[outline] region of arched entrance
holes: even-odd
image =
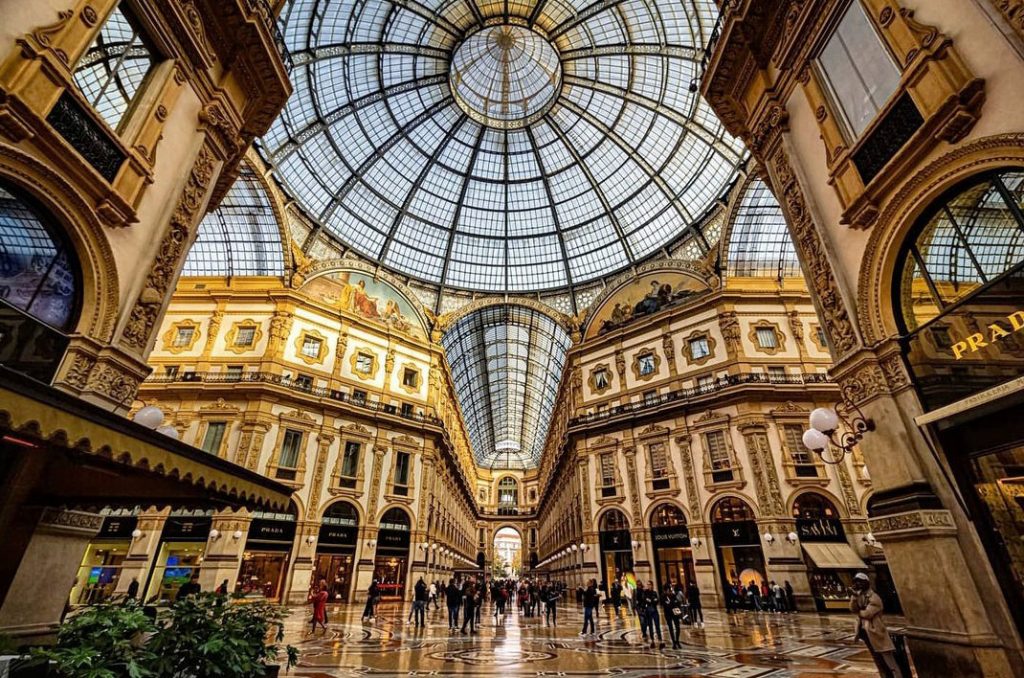
[[[523,540],[519,531],[512,527],[506,525],[495,532],[493,543],[493,551],[494,555],[491,568],[491,576],[495,578],[517,578],[522,571]]]
[[[406,511],[395,506],[384,513],[379,525],[374,566],[374,579],[378,582],[381,598],[387,600],[405,600],[405,594],[411,531],[411,519]]]
[[[351,504],[345,501],[339,501],[329,506],[324,514],[318,537],[314,576],[314,582],[323,579],[327,582],[330,602],[346,602],[350,600],[354,568],[354,562],[358,533],[359,518],[357,509]]]
[[[711,512],[712,528],[721,579],[725,588],[736,581],[746,586],[752,582],[760,585],[767,575],[761,540],[753,509],[744,501],[735,497],[726,497],[716,502]]]
[[[651,516],[651,539],[657,582],[660,590],[668,584],[682,584],[684,587],[695,580],[693,560],[688,529],[685,514],[677,507],[671,504],[663,504],[655,508]]]
[[[849,591],[853,576],[859,570],[867,570],[866,566],[849,545],[835,504],[828,498],[816,492],[806,492],[795,499],[792,511],[808,574],[809,585],[818,611],[839,610],[849,610]]]
[[[634,568],[632,548],[632,539],[629,522],[624,513],[617,509],[611,509],[602,516],[599,523],[600,531],[600,539],[602,575],[606,591],[610,591],[612,582],[624,575],[633,572]]]

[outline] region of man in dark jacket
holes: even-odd
[[[427,603],[429,599],[429,593],[427,585],[421,576],[415,585],[414,590],[413,612],[415,616],[415,627],[425,627],[425,611]]]
[[[591,634],[596,634],[595,611],[599,603],[599,597],[596,579],[591,579],[583,592],[582,599],[584,611],[584,620],[583,629],[579,635],[587,635],[587,630],[589,625]]]
[[[471,577],[466,583],[463,589],[463,616],[464,620],[460,631],[465,635],[467,625],[469,626],[471,635],[476,633],[476,609],[478,602],[478,595],[477,586],[475,580]]]
[[[461,588],[456,584],[455,579],[451,579],[445,590],[445,597],[448,610],[449,630],[454,632],[458,627],[458,621],[459,611],[463,601]]]
[[[695,582],[691,581],[686,590],[691,620],[695,624],[699,622],[702,627],[704,623],[701,600],[701,594],[699,589]]]

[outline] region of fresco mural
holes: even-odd
[[[420,338],[426,338],[425,329],[419,316],[407,299],[384,281],[376,280],[371,276],[358,271],[338,271],[315,278],[306,285],[305,291],[312,298],[367,320],[384,325],[391,329]]]
[[[592,319],[587,329],[587,337],[598,336],[627,325],[635,319],[655,313],[661,310],[684,302],[697,295],[707,292],[709,288],[705,282],[683,272],[666,270],[653,272],[636,278],[625,284],[605,300]]]

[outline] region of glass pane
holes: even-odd
[[[728,240],[727,274],[731,276],[773,277],[778,278],[799,276],[801,272],[799,261],[780,207],[766,184],[760,180],[753,180],[744,192]]]
[[[897,89],[901,73],[865,13],[860,0],[853,0],[836,30],[819,57],[819,61],[837,102],[842,109],[854,140],[860,136]]]
[[[117,130],[144,80],[154,63],[153,55],[120,4],[112,12],[102,27],[95,40],[77,64],[73,76],[76,84],[86,98],[112,129]]]
[[[208,426],[203,442],[202,449],[206,452],[213,454],[219,453],[227,424],[223,422],[211,422]]]

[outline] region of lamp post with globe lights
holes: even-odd
[[[853,447],[862,440],[864,434],[875,429],[873,420],[865,416],[859,408],[851,402],[843,400],[833,408],[820,407],[812,411],[809,417],[810,428],[803,433],[802,441],[805,446],[819,456],[823,462],[830,464],[838,464],[845,458],[846,454],[852,452]]]

